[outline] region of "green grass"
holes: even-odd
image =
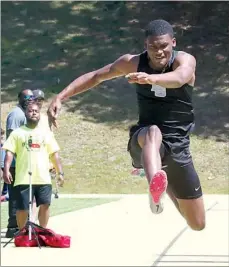
[[[119,125],[119,127],[113,127],[102,124],[91,123],[79,120],[77,122],[77,116],[68,113],[68,122],[76,121],[75,126],[70,129],[66,126],[65,114],[59,119],[60,127],[56,133],[62,148],[61,156],[64,163],[66,176],[67,180],[63,192],[80,193],[147,193],[147,183],[145,178],[131,176],[130,171],[132,170],[130,157],[126,150],[126,146],[128,138],[128,132],[125,125]],[[228,144],[225,142],[218,142],[213,138],[204,138],[200,136],[191,135],[191,150],[194,163],[202,184],[204,193],[219,193],[228,194]],[[67,142],[71,139],[73,134],[75,138],[71,143]]]
[[[203,190],[204,193],[215,194],[229,194],[229,179],[228,175],[229,171],[228,158],[228,142],[217,142],[213,139],[207,139],[196,136],[191,136],[191,149],[193,156],[193,160],[198,174],[200,178]]]
[[[172,22],[177,38],[177,49],[189,52],[197,58],[196,84],[193,99],[196,117],[196,132],[191,138],[191,148],[194,162],[203,186],[204,193],[228,193],[228,131],[229,127],[228,114],[229,91],[228,82],[229,78],[227,57],[228,35],[220,25],[227,23],[229,9],[227,3],[181,2],[144,2],[140,1],[130,2],[121,1],[103,2],[99,1],[79,2],[64,1],[60,2],[9,2],[2,2],[2,94],[1,117],[4,125],[7,114],[15,104],[16,94],[23,87],[38,87],[43,89],[48,100],[45,107],[53,96],[80,75],[112,62],[124,53],[140,53],[144,48],[144,38],[143,29],[152,18],[163,18]],[[78,193],[147,193],[147,184],[145,178],[133,177],[129,174],[132,170],[130,158],[126,150],[128,139],[128,127],[137,121],[138,116],[135,89],[127,83],[125,79],[120,78],[102,84],[87,92],[72,98],[64,104],[59,120],[59,128],[54,132],[61,149],[60,153],[64,167],[66,182],[61,192]],[[192,15],[197,14],[198,20]]]
[[[51,212],[50,216],[54,216],[65,213],[78,210],[96,206],[97,205],[99,205],[111,202],[117,200],[117,199],[94,198],[88,199],[79,199],[81,198],[69,199],[60,198],[58,199],[53,199],[52,202],[50,210]],[[5,202],[1,204],[1,229],[3,229],[7,227],[8,213],[8,204],[9,203]]]

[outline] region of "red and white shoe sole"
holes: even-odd
[[[166,175],[165,171],[161,170],[154,175],[150,182],[149,188],[152,198],[152,199],[155,204],[159,204],[160,200],[162,196],[165,192],[167,188],[168,183],[167,179],[167,175]]]

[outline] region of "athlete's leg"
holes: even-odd
[[[194,230],[201,230],[205,228],[205,214],[204,203],[202,195],[202,191],[199,178],[196,172],[192,160],[190,163],[182,166],[175,162],[170,163],[167,170],[167,175],[169,176],[170,184],[168,187],[167,192],[177,208],[181,214],[185,219],[190,227]]]
[[[140,146],[142,149],[142,161],[144,168],[146,177],[149,183],[154,175],[155,175],[157,171],[161,170],[161,162],[160,149],[162,142],[162,135],[160,130],[157,126],[153,125],[153,126],[148,127],[141,130],[138,135],[138,142]]]
[[[177,199],[174,195],[170,187],[168,185],[167,192],[167,193],[177,209],[187,222],[188,225],[194,230],[201,230],[205,228],[205,212],[204,208],[203,197],[201,197],[197,199]]]
[[[179,204],[179,208],[181,212],[186,220],[188,225],[194,230],[195,230],[199,231],[204,229],[205,227],[205,213],[203,197],[202,196],[196,199],[177,199],[177,200]]]
[[[177,199],[174,194],[170,185],[168,185],[166,192],[167,194],[170,198],[179,212],[181,213],[179,206],[178,200]]]
[[[133,166],[136,168],[144,168],[149,185],[150,197],[150,207],[152,212],[158,214],[163,211],[163,203],[161,202],[161,198],[164,194],[166,190],[167,184],[167,177],[165,172],[161,170],[161,159],[164,154],[164,146],[162,143],[162,136],[160,130],[157,126],[148,126],[140,129],[134,132],[128,144],[128,150],[132,158]]]
[[[150,197],[150,207],[152,212],[158,214],[163,211],[163,204],[161,199],[164,194],[166,190],[167,184],[167,177],[165,171],[161,170],[162,166],[162,162],[161,153],[163,157],[164,151],[164,145],[162,145],[162,135],[160,129],[156,126],[151,126],[141,130],[138,135],[138,143],[142,150],[142,162],[149,185]]]

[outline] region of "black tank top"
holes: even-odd
[[[183,137],[188,136],[194,122],[194,117],[192,101],[192,95],[193,87],[187,84],[185,84],[180,88],[171,89],[173,88],[166,89],[152,85],[146,85],[136,84],[137,88],[136,90],[138,103],[139,115],[138,126],[142,127],[150,125],[157,125],[160,129],[163,136],[178,136]],[[148,58],[147,51],[144,51],[140,56],[138,68],[138,72],[144,72],[150,74],[158,74],[162,73],[155,70],[150,67]],[[172,71],[172,65],[179,51],[173,51],[171,58],[166,68],[163,73],[164,73]]]

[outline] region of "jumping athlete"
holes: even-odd
[[[51,122],[56,126],[56,120],[61,108],[62,102],[75,95],[83,92],[98,85],[104,81],[123,76],[127,78],[129,83],[136,85],[136,89],[139,112],[139,116],[138,123],[130,128],[130,139],[128,143],[128,150],[135,168],[144,168],[149,185],[151,208],[154,213],[160,213],[163,209],[162,197],[166,191],[183,217],[185,218],[189,226],[194,230],[202,230],[205,226],[205,213],[201,186],[199,178],[195,170],[190,152],[190,141],[189,137],[194,125],[194,117],[192,101],[192,94],[195,78],[196,61],[194,57],[186,52],[174,50],[176,43],[172,27],[167,21],[161,20],[154,20],[149,23],[145,32],[145,51],[138,55],[127,54],[123,55],[114,62],[99,69],[85,74],[76,79],[56,96],[51,103],[48,110],[48,115]]]

